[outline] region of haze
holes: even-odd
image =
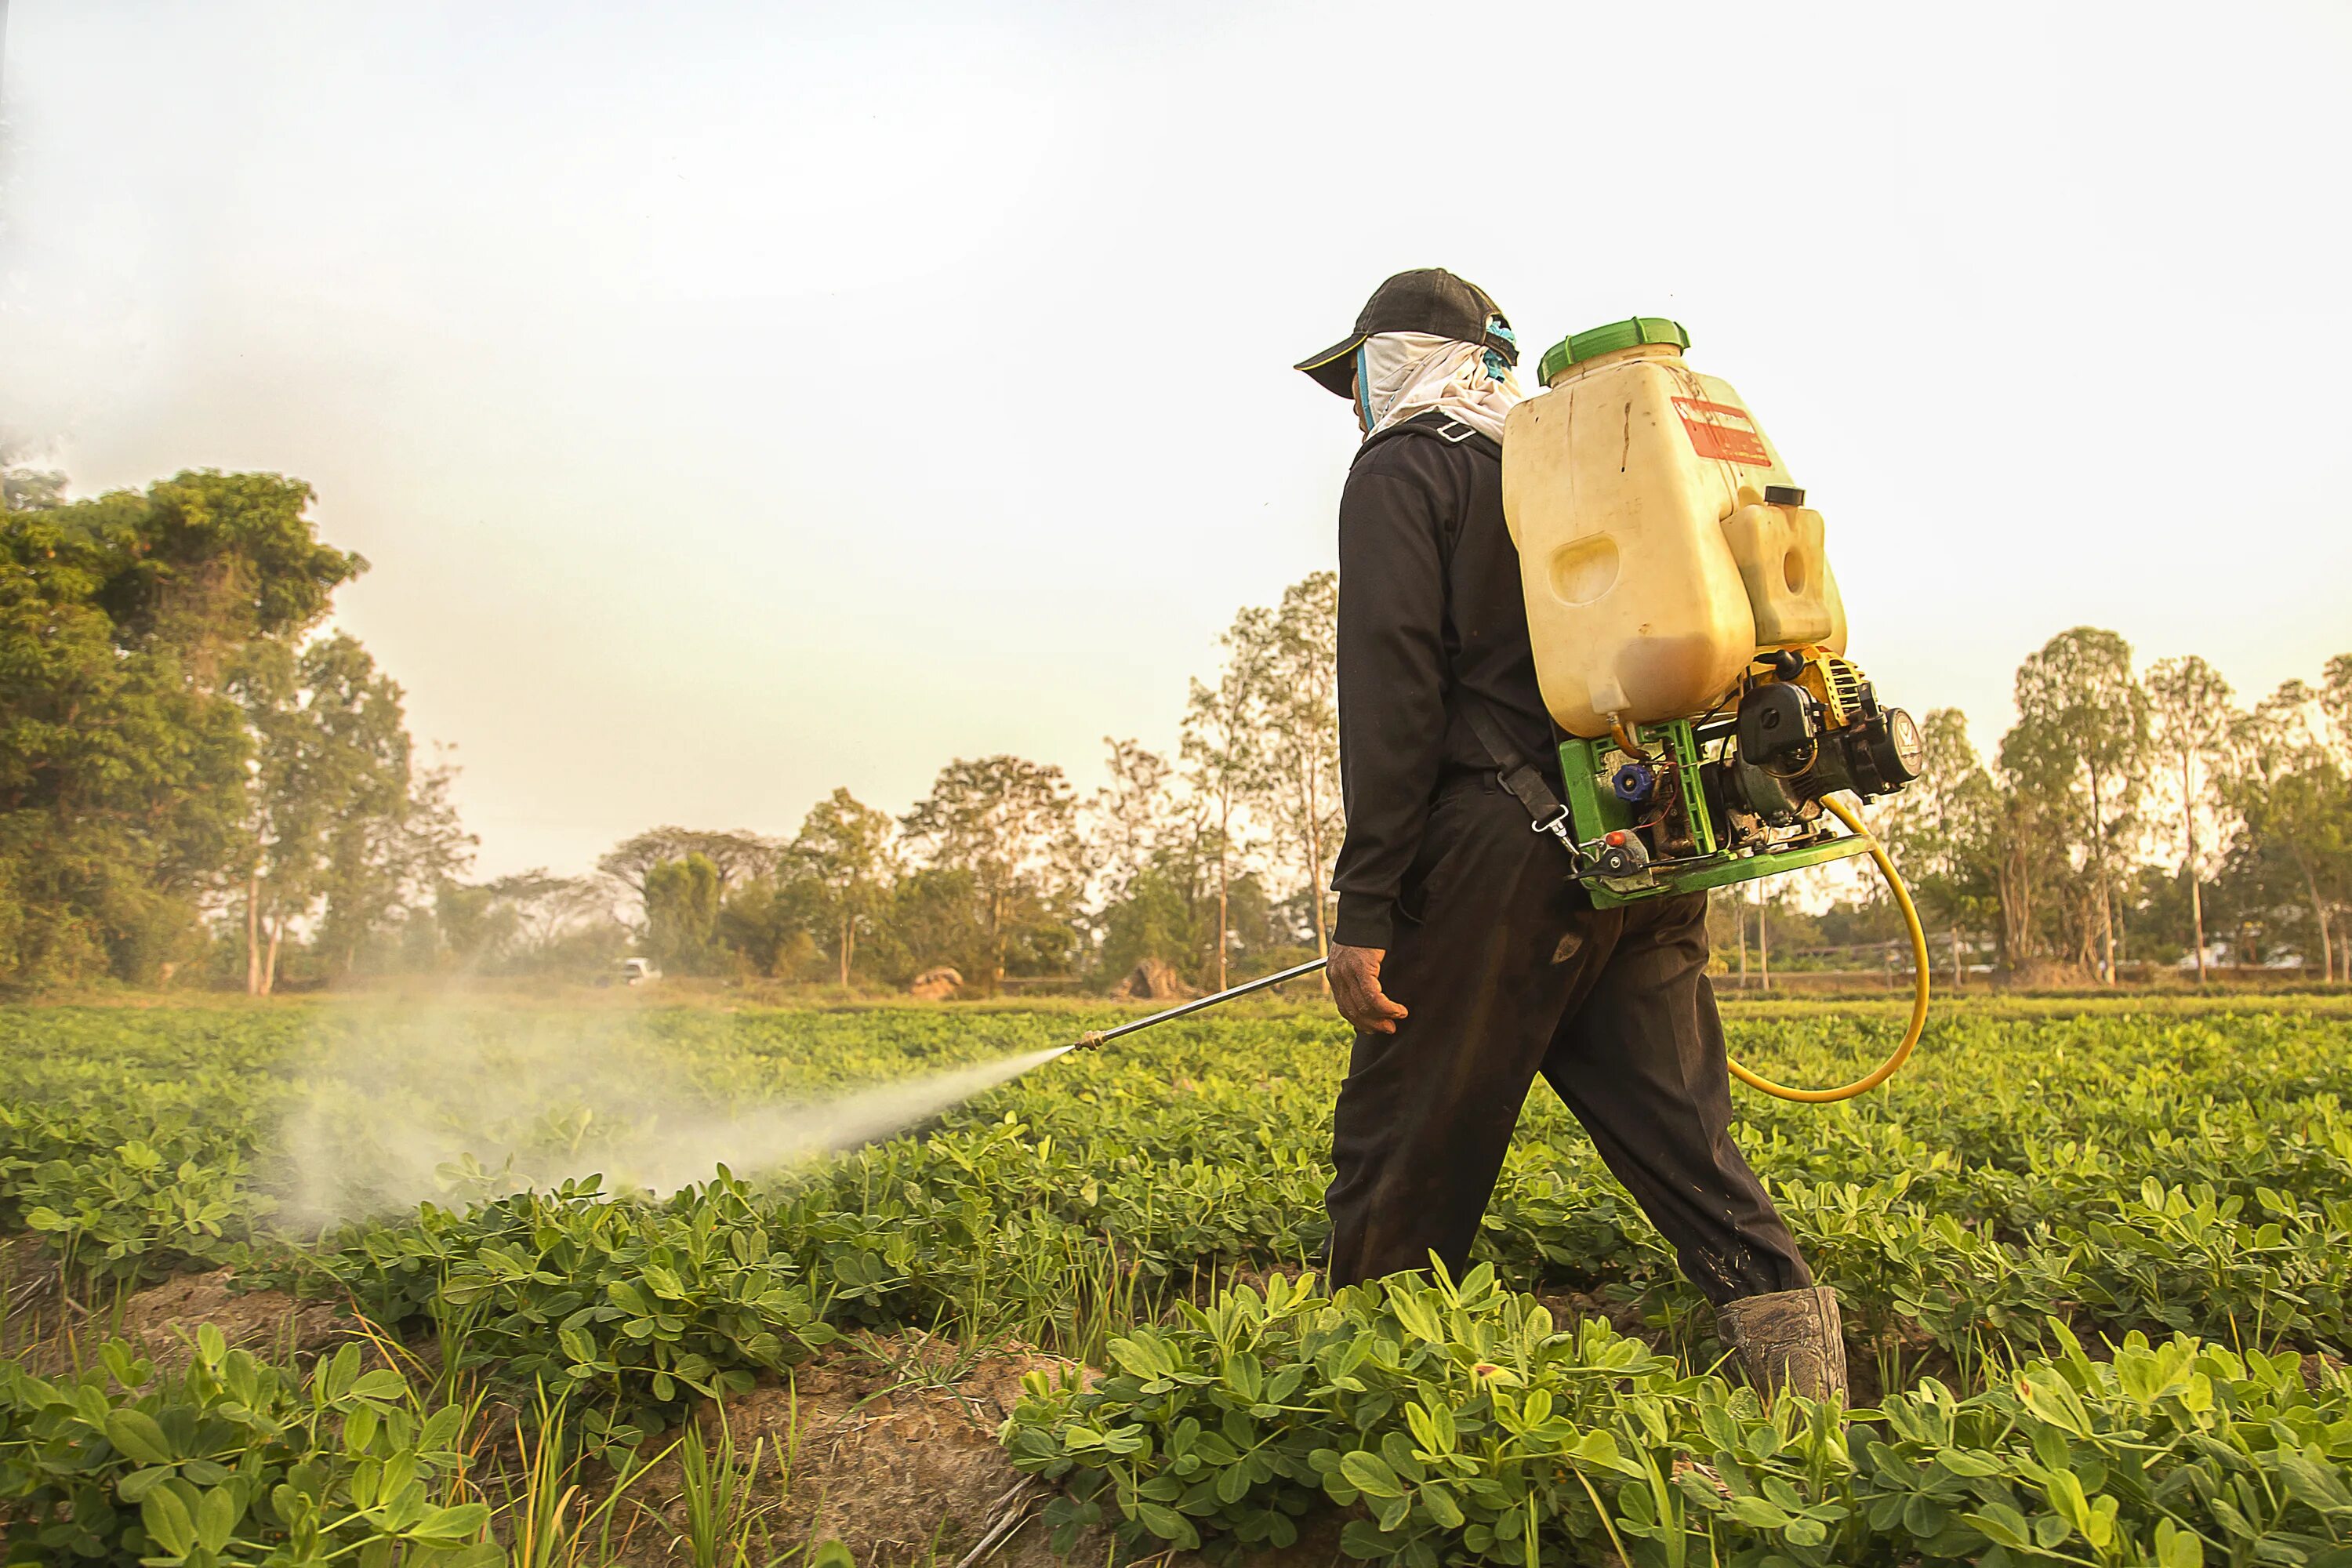
[[[1968,709],[1980,745],[1998,740],[2019,658],[2067,626],[2113,626],[2147,658],[2196,651],[2255,694],[2352,645],[2344,453],[2352,325],[2343,295],[2352,11],[2343,6],[1458,6],[147,5],[16,0],[0,82],[0,430],[90,493],[197,467],[278,469],[313,482],[324,536],[373,562],[337,616],[407,689],[412,730],[454,746],[483,871],[584,869],[615,838],[660,822],[784,833],[833,785],[900,810],[949,757],[1007,751],[1062,763],[1090,786],[1106,733],[1171,744],[1189,675],[1208,673],[1233,611],[1334,560],[1333,508],[1355,436],[1347,410],[1286,366],[1340,335],[1373,283],[1401,267],[1449,265],[1496,294],[1532,354],[1564,333],[1640,311],[1685,321],[1696,363],[1738,384],[1826,515],[1859,657],[1895,701]]]

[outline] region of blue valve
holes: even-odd
[[[1646,765],[1637,762],[1629,762],[1619,768],[1612,777],[1612,790],[1619,799],[1629,805],[1638,806],[1647,803],[1653,796],[1655,780],[1653,770]]]

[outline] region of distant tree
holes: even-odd
[[[1066,954],[1068,919],[1083,886],[1083,867],[1076,838],[1076,803],[1060,768],[1000,755],[950,763],[938,776],[930,794],[901,819],[906,835],[933,869],[964,872],[978,905],[976,924],[983,934],[979,973],[966,978],[992,991],[1001,984],[1016,952],[1036,953],[1049,928],[1060,927],[1059,945]]]
[[[746,879],[773,871],[783,847],[772,838],[746,831],[692,830],[676,826],[661,826],[635,834],[599,858],[598,869],[639,900],[645,897],[646,875],[654,866],[698,855],[710,863],[721,890]]]
[[[828,908],[826,891],[812,874],[787,865],[775,874],[742,883],[726,895],[719,909],[717,935],[719,945],[754,973],[772,978],[807,979],[822,958],[816,935],[832,928],[834,911]]]
[[[1877,828],[1929,927],[1953,931],[1956,952],[1959,931],[1994,931],[1999,918],[2000,793],[1971,743],[1965,715],[1954,708],[1930,710],[1922,722],[1924,762],[1919,778],[1882,807]]]
[[[845,788],[837,788],[808,813],[790,849],[791,858],[818,890],[816,916],[832,935],[839,984],[847,987],[851,982],[854,955],[860,932],[869,931],[887,907],[894,868],[896,823],[886,814],[860,803]]]
[[[2231,687],[2216,669],[2200,658],[2187,656],[2159,661],[2147,670],[2144,682],[2148,697],[2152,742],[2179,795],[2182,843],[2181,879],[2186,885],[2195,973],[2200,985],[2207,979],[2206,949],[2199,821],[2219,803],[2218,783],[2225,773],[2239,721]]]
[[[611,889],[598,879],[557,877],[541,868],[469,886],[445,880],[433,897],[430,914],[436,952],[411,956],[420,968],[445,958],[470,971],[493,974],[565,973],[586,978],[602,973],[628,941],[628,933],[613,916]]]
[[[2033,792],[2043,820],[2058,826],[2072,818],[2083,826],[2056,849],[2081,848],[2088,868],[2090,921],[2084,924],[2085,947],[2108,984],[2116,984],[2116,929],[2114,912],[2117,841],[2126,834],[2149,762],[2149,718],[2146,693],[2135,677],[2130,646],[2114,632],[2078,626],[2053,638],[2021,665],[2015,679],[2020,721],[2002,741],[2001,763],[2019,790]]]
[[[1139,964],[1155,960],[1184,970],[1198,959],[1202,944],[1200,917],[1180,879],[1167,868],[1149,866],[1126,880],[1117,900],[1106,908],[1099,963],[1106,979],[1130,974]]]
[[[2305,951],[2318,959],[2322,979],[2336,979],[2335,934],[2338,913],[2352,902],[2352,740],[2336,727],[2326,689],[2291,679],[2242,721],[2236,774],[2228,790],[2243,829],[2231,855],[2234,890],[2243,903],[2277,912],[2279,925],[2292,927],[2296,906],[2310,917],[2311,935]],[[2347,951],[2346,976],[2352,979],[2352,951]]]
[[[987,905],[973,872],[966,868],[918,866],[905,872],[892,887],[888,912],[871,944],[889,978],[902,983],[932,967],[950,966],[973,984],[984,983],[989,966],[1003,961],[1013,949],[1012,941],[990,931],[985,913]]]
[[[471,847],[446,804],[446,776],[414,770],[399,687],[379,672],[358,641],[340,633],[295,651],[278,642],[254,644],[238,657],[229,685],[243,704],[254,746],[247,832],[251,852],[244,898],[248,994],[268,995],[276,986],[280,952],[289,928],[324,907],[319,946],[330,974],[348,974],[362,944],[416,893],[454,875]]]
[[[1288,587],[1266,628],[1270,635],[1257,704],[1256,742],[1264,762],[1255,775],[1267,815],[1289,840],[1307,895],[1317,955],[1328,954],[1331,861],[1344,831],[1338,750],[1337,689],[1337,575],[1320,571]]]
[[[588,877],[555,877],[541,868],[497,879],[484,885],[484,891],[516,913],[515,929],[522,958],[552,951],[582,925],[609,923],[612,915],[609,894]]]
[[[1175,845],[1182,833],[1182,814],[1172,787],[1176,774],[1168,760],[1134,741],[1106,736],[1108,783],[1094,795],[1084,814],[1093,872],[1100,897],[1106,904],[1124,900],[1135,879],[1146,873]]]
[[[1233,883],[1253,847],[1248,809],[1265,766],[1258,721],[1275,641],[1265,609],[1244,609],[1221,641],[1224,658],[1214,686],[1192,681],[1180,752],[1192,790],[1202,804],[1213,859],[1216,910],[1210,969],[1217,991],[1228,987],[1233,927]]]
[[[720,900],[720,880],[715,864],[707,857],[698,853],[652,866],[645,872],[646,948],[656,963],[665,971],[683,974],[710,973],[718,953],[716,939]]]

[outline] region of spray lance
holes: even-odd
[[[1684,363],[1688,334],[1669,320],[1638,317],[1565,338],[1541,358],[1543,390],[1510,411],[1502,439],[1504,515],[1517,550],[1538,682],[1557,731],[1561,799],[1473,700],[1464,713],[1536,830],[1565,847],[1566,868],[1598,909],[1737,884],[1867,854],[1882,876],[1906,927],[1916,973],[1911,1016],[1899,1044],[1874,1069],[1851,1082],[1823,1089],[1784,1087],[1731,1061],[1740,1082],[1784,1100],[1820,1104],[1849,1099],[1883,1085],[1910,1057],[1926,1026],[1930,980],[1927,940],[1916,907],[1886,850],[1840,795],[1869,800],[1898,792],[1919,774],[1925,754],[1918,726],[1846,658],[1845,611],[1823,547],[1824,525],[1737,391]],[[1090,1047],[1315,972],[1320,959],[1081,1038]]]
[[[1193,1014],[1247,994],[1275,987],[1286,982],[1319,972],[1327,966],[1328,959],[1318,958],[1242,984],[1213,994],[1187,1001],[1175,1007],[1105,1030],[1086,1032],[1075,1044],[1074,1048],[1097,1048],[1112,1040]]]

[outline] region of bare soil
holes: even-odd
[[[40,1312],[37,1332],[10,1335],[7,1351],[37,1373],[53,1373],[69,1367],[101,1340],[120,1337],[137,1346],[162,1375],[177,1373],[191,1362],[197,1331],[208,1325],[218,1329],[231,1348],[243,1348],[273,1362],[302,1363],[364,1334],[363,1327],[335,1302],[299,1300],[278,1289],[236,1293],[229,1269],[182,1276],[127,1297],[112,1310],[87,1310],[59,1299],[52,1267],[46,1289],[54,1304]],[[12,1321],[19,1276],[27,1272],[19,1259],[9,1263]],[[42,1286],[36,1272],[30,1287],[37,1302]]]
[[[974,1553],[992,1568],[1038,1568],[1110,1562],[1116,1551],[1108,1531],[1089,1531],[1065,1558],[1055,1555],[1039,1515],[1051,1492],[1045,1485],[1013,1469],[995,1436],[1021,1395],[1024,1373],[1095,1378],[1091,1370],[1013,1342],[976,1354],[919,1334],[861,1337],[725,1404],[725,1421],[740,1465],[749,1466],[757,1445],[760,1500],[777,1504],[766,1524],[777,1547],[835,1538],[869,1568],[917,1563],[957,1568]],[[677,1538],[685,1521],[679,1462],[671,1458],[631,1488],[667,1528],[637,1532],[627,1560],[649,1567],[685,1560]],[[1346,1515],[1332,1510],[1309,1521],[1306,1537],[1293,1549],[1248,1558],[1251,1568],[1325,1568],[1343,1561],[1337,1543]],[[706,1401],[694,1417],[707,1445],[718,1441],[717,1410]],[[1181,1553],[1153,1562],[1184,1565],[1201,1560]]]
[[[753,1505],[770,1508],[762,1525],[779,1550],[803,1541],[839,1540],[864,1564],[935,1563],[950,1568],[986,1540],[991,1563],[1036,1565],[1055,1562],[1035,1518],[1047,1494],[1043,1485],[1013,1470],[995,1436],[1018,1399],[1024,1374],[1085,1375],[1074,1364],[1014,1343],[973,1354],[920,1334],[860,1336],[724,1404],[723,1421],[741,1468],[754,1468]],[[634,1482],[623,1507],[643,1504],[661,1522],[634,1531],[626,1560],[647,1565],[684,1561],[682,1466],[673,1456]],[[722,1416],[715,1403],[704,1400],[692,1419],[707,1451],[716,1451]],[[1080,1555],[1099,1562],[1109,1545],[1108,1537],[1081,1548]],[[682,1434],[671,1431],[654,1440],[656,1452]]]

